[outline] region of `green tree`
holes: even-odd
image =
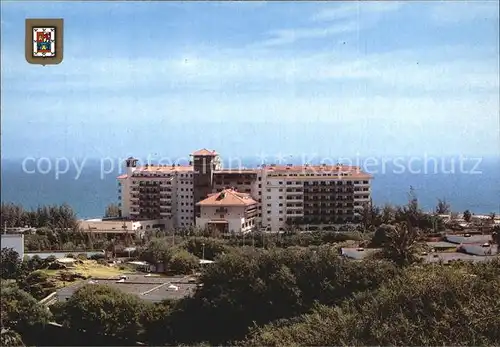
[[[466,222],[470,222],[472,218],[472,214],[469,210],[465,210],[463,214],[463,218]]]
[[[165,323],[168,319],[173,309],[174,303],[170,301],[166,300],[159,303],[155,303],[147,306],[142,317],[142,323],[145,333],[145,337],[150,345],[160,345],[166,341],[170,341],[172,337],[172,333],[170,325]]]
[[[375,288],[388,278],[394,277],[398,270],[394,265],[383,261],[376,261],[361,263],[346,261],[338,257],[338,250],[329,246],[311,248],[292,247],[285,249],[264,250],[247,247],[241,247],[217,258],[215,263],[205,269],[200,280],[203,286],[197,290],[193,297],[181,301],[163,321],[163,326],[172,330],[173,339],[162,343],[192,343],[206,341],[215,344],[226,344],[245,335],[250,327],[256,324],[264,324],[277,319],[292,317],[310,310],[316,301],[326,304],[333,304],[358,292]],[[193,335],[191,326],[197,326],[197,335]]]
[[[14,283],[3,280],[1,282],[1,320],[2,328],[14,330],[22,335],[36,329],[42,328],[48,322],[51,317],[50,312],[43,306],[38,304],[37,300],[21,289]]]
[[[387,243],[389,235],[390,235],[396,232],[395,231],[396,227],[392,225],[383,224],[377,228],[372,238],[370,243],[370,247],[378,248],[382,247]]]
[[[120,207],[116,204],[112,204],[114,203],[107,205],[105,212],[105,216],[106,218],[117,217],[121,217],[121,211]]]
[[[5,279],[17,279],[21,277],[23,273],[23,265],[19,255],[13,248],[2,248],[1,252],[0,271],[1,269],[0,278]]]
[[[188,252],[184,250],[180,250],[174,253],[173,253],[169,260],[168,265],[170,271],[174,274],[182,274],[187,275],[193,273],[199,266],[199,259],[195,256]]]
[[[1,330],[0,339],[0,345],[6,347],[14,347],[25,346],[20,335],[14,330],[8,328],[6,329],[2,328]]]
[[[446,199],[442,198],[444,199],[438,199],[438,202],[435,210],[437,214],[449,214],[451,210],[450,209],[450,205],[451,204],[447,203]]]
[[[38,255],[35,255],[26,260],[23,260],[24,266],[27,270],[28,271],[30,272],[42,269],[46,267],[44,260],[39,257]]]
[[[143,260],[153,264],[168,264],[173,253],[171,242],[169,243],[170,239],[165,237],[163,238],[154,238],[149,241],[139,256],[141,260]]]
[[[19,283],[20,288],[32,295],[35,299],[40,300],[44,298],[53,292],[57,289],[55,282],[50,278],[50,276],[43,272],[38,270],[30,273]]]
[[[373,204],[371,200],[363,205],[363,209],[361,215],[361,220],[365,229],[366,230],[367,230],[371,227],[376,227],[380,225],[381,221],[381,212],[380,208],[374,205]]]
[[[491,224],[494,224],[496,216],[496,213],[495,212],[491,212],[489,215],[489,220]]]
[[[65,304],[60,315],[63,321],[63,325],[70,328],[102,336],[111,336],[119,338],[129,342],[133,342],[137,341],[142,330],[142,315],[147,304],[134,295],[127,294],[115,288],[103,285],[93,284],[88,284],[77,290]]]
[[[419,250],[419,246],[418,242],[419,238],[419,233],[417,228],[408,223],[402,223],[397,225],[393,228],[387,229],[385,241],[382,246],[383,246],[381,253],[383,257],[394,262],[399,265],[407,265],[416,262],[418,259],[417,253]]]
[[[464,346],[473,345],[496,346],[500,338],[500,276],[496,276],[482,277],[473,273],[483,273],[484,268],[489,268],[484,274],[500,267],[500,261],[490,264],[473,264],[466,272],[436,264],[419,268],[407,268],[404,274],[389,280],[373,292],[359,295],[336,306],[316,306],[311,313],[286,321],[280,321],[253,330],[242,345],[249,346],[311,346],[362,345],[375,346],[392,345]],[[478,272],[473,268],[481,268]]]
[[[492,235],[492,240],[497,246],[497,254],[500,254],[500,226],[496,226],[493,228]]]
[[[394,222],[396,213],[396,208],[393,206],[389,204],[385,204],[382,208],[381,213],[381,223],[384,224],[391,224]]]
[[[202,258],[210,260],[214,260],[218,256],[224,253],[228,253],[228,247],[224,241],[219,239],[210,238],[202,237],[198,237],[194,238],[191,238],[182,244],[181,247],[185,249],[190,253],[201,259]],[[247,242],[251,243],[250,238]]]

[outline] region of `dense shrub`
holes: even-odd
[[[188,252],[184,250],[179,250],[173,254],[170,258],[168,262],[168,268],[170,273],[177,275],[186,274],[190,274],[194,272],[199,266],[199,259],[195,256]]]
[[[208,341],[212,343],[223,343],[236,338],[242,338],[254,323],[263,324],[276,319],[290,317],[309,311],[316,301],[326,304],[335,304],[359,291],[376,288],[385,280],[396,275],[398,271],[391,263],[377,261],[362,263],[346,261],[338,257],[338,250],[330,247],[320,247],[316,250],[300,248],[278,249],[269,251],[243,248],[219,257],[214,264],[206,268],[201,278],[203,285],[191,299],[186,299],[174,308],[171,315],[165,318],[163,326],[172,329],[172,341],[165,340],[164,342],[174,342],[191,343],[199,341]],[[197,336],[192,334],[191,326],[197,326]],[[149,332],[155,336],[162,332]]]
[[[330,307],[318,305],[312,313],[301,316],[299,320],[271,324],[255,330],[245,341],[245,345],[273,346],[306,345],[484,345],[494,346],[500,342],[500,272],[500,261],[486,265],[465,265],[460,269],[438,265],[408,268],[403,275],[390,280],[372,293],[367,292],[338,306]]]
[[[96,335],[118,337],[126,341],[137,341],[138,338],[142,331],[142,316],[147,305],[146,302],[133,295],[124,293],[118,289],[103,285],[91,284],[87,284],[76,291],[60,310],[63,311],[59,316],[65,326],[69,328],[81,331],[91,332]]]

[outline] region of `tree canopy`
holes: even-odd
[[[465,271],[433,265],[417,268],[409,268],[401,275],[389,280],[373,292],[364,293],[333,307],[319,305],[310,313],[303,315],[298,319],[285,322],[274,323],[255,329],[244,342],[244,346],[351,345],[444,345],[467,346],[476,345],[495,346],[500,340],[500,262],[497,260],[490,264],[477,265],[480,269]],[[485,272],[495,273],[490,277],[480,277],[485,273],[484,266],[489,269]]]

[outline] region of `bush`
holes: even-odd
[[[385,261],[359,262],[345,261],[339,258],[336,248],[322,246],[315,249],[300,248],[276,249],[270,251],[244,247],[220,257],[204,270],[200,279],[203,284],[191,299],[184,299],[163,324],[170,326],[176,341],[167,342],[193,343],[200,341],[225,344],[232,340],[243,338],[253,324],[265,324],[276,319],[292,317],[306,312],[311,309],[316,301],[325,304],[335,304],[357,292],[376,288],[386,280],[395,276],[399,270],[393,265]],[[193,336],[190,326],[197,326],[197,336]]]
[[[46,267],[47,266],[51,263],[55,262],[58,259],[53,255],[48,256],[44,261]]]
[[[101,258],[97,260],[97,264],[102,265],[106,265],[107,267],[108,263],[105,259]]]
[[[55,284],[51,278],[45,273],[41,271],[35,271],[30,273],[26,278],[22,280],[20,284],[20,288],[32,295],[35,299],[40,300],[44,298],[51,293],[56,290]]]
[[[199,259],[195,256],[188,252],[184,250],[180,250],[172,255],[169,261],[168,266],[169,269],[172,274],[187,275],[193,273],[199,266]]]
[[[48,269],[53,270],[67,269],[66,265],[56,262],[52,262],[54,263],[50,263],[50,266],[49,264]]]
[[[373,293],[364,293],[335,307],[319,306],[314,309],[313,313],[302,316],[298,320],[272,324],[254,330],[243,344],[250,346],[321,345],[488,345],[497,345],[500,337],[500,277],[482,278],[478,275],[474,276],[473,270],[463,271],[440,265],[433,265],[407,269],[403,275],[390,280]],[[462,270],[470,265],[460,267]],[[482,273],[483,269],[476,272]]]
[[[186,249],[190,253],[201,259],[202,258],[209,260],[214,260],[217,256],[228,252],[228,248],[225,242],[221,240],[212,238],[199,237],[197,238],[192,238],[182,244],[182,248]]]
[[[77,255],[77,259],[82,260],[87,260],[87,255],[84,253],[80,253]]]
[[[131,343],[137,341],[142,330],[142,316],[144,311],[148,305],[143,301],[134,295],[124,293],[118,289],[107,286],[95,284],[87,284],[76,291],[65,304],[62,310],[61,318],[65,326],[80,331],[86,331],[99,336],[109,336],[121,338]]]
[[[19,288],[13,283],[1,281],[1,306],[2,328],[11,328],[22,334],[33,330],[39,328],[47,323],[51,317],[50,312],[44,307],[38,304],[37,300],[27,293]]]
[[[102,253],[95,253],[97,254],[92,254],[89,259],[94,260],[104,259],[105,257],[106,256]]]

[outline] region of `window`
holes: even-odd
[[[283,189],[279,189],[279,192],[283,192]]]
[[[283,199],[283,196],[279,196],[279,199]]]
[[[268,187],[267,192],[271,192],[271,188],[270,190]]]
[[[267,207],[271,207],[271,204],[267,204]]]
[[[284,205],[282,204],[281,202],[279,205],[280,207]]]
[[[283,221],[283,218],[279,218],[279,221]]]
[[[258,188],[261,188],[262,185],[260,184],[258,184]]]
[[[270,200],[271,198],[271,196],[267,196],[267,199]]]

